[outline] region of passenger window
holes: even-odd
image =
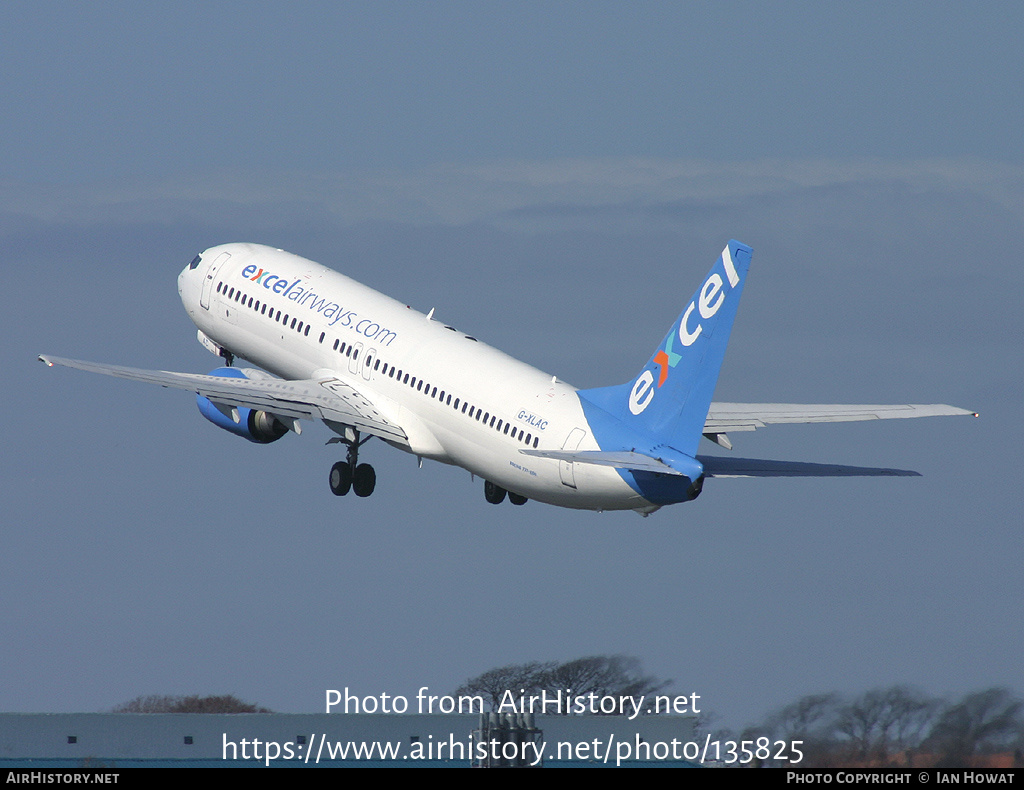
[[[466,402],[464,402],[461,410],[463,414],[465,414],[467,410],[468,403]]]
[[[454,409],[458,411],[460,401],[457,397],[454,402]]]
[[[536,449],[538,446],[539,441],[539,437],[534,437],[533,443],[533,447]]]

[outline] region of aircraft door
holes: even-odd
[[[575,489],[577,488],[574,477],[574,467],[573,462],[562,460],[559,463],[559,470],[562,484],[566,486]],[[570,433],[563,445],[562,449],[566,451],[576,451],[587,432],[579,428],[574,428]]]
[[[203,282],[200,301],[201,307],[208,310],[210,305],[210,296],[214,286],[213,285],[216,275],[220,267],[230,259],[231,254],[227,252],[222,252],[209,267]]]
[[[374,362],[377,357],[377,351],[374,347],[367,350],[364,361],[362,365],[362,375],[365,380],[370,381],[374,363]]]
[[[353,345],[353,350],[351,355],[349,358],[349,372],[354,376],[360,375],[360,368],[363,363],[363,345],[360,341]]]

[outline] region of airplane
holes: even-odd
[[[571,509],[632,510],[646,516],[664,506],[697,499],[707,478],[733,477],[918,475],[912,471],[738,458],[697,453],[702,436],[731,451],[729,434],[781,423],[807,423],[978,414],[948,405],[830,405],[715,403],[712,398],[750,263],[752,248],[730,240],[639,374],[625,384],[582,390],[515,359],[434,318],[434,309],[425,315],[331,269],[280,249],[246,242],[214,246],[197,255],[177,278],[180,297],[202,344],[225,363],[208,375],[148,370],[39,355],[42,362],[195,392],[200,412],[215,425],[260,445],[277,441],[289,432],[301,433],[301,420],[320,420],[336,435],[328,441],[346,447],[346,457],[332,466],[328,482],[334,495],[371,496],[377,483],[374,467],[359,460],[363,445],[373,437],[417,457],[458,466],[483,479],[486,501],[522,505],[529,499]],[[235,367],[236,358],[251,361],[257,368]]]

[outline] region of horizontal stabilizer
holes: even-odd
[[[726,457],[698,455],[696,459],[703,464],[706,477],[811,477],[882,476],[921,476],[918,472],[907,470],[849,466],[826,464]]]
[[[641,453],[625,451],[617,452],[593,451],[564,451],[520,450],[521,454],[538,457],[549,458],[562,461],[592,464],[636,471],[652,472],[671,475],[684,476],[682,472],[676,470],[659,459]]]
[[[738,431],[752,431],[770,424],[837,422],[911,418],[937,416],[977,416],[976,412],[943,404],[849,405],[831,404],[712,403],[708,411],[703,432],[707,434],[719,434]]]

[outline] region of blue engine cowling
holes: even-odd
[[[219,427],[255,443],[266,444],[280,439],[289,429],[273,415],[264,411],[241,407],[231,410],[238,415],[237,423],[230,415],[223,412],[205,396],[197,395],[197,405],[204,417]],[[222,367],[210,372],[210,376],[216,376],[248,379],[244,372],[234,367]]]

